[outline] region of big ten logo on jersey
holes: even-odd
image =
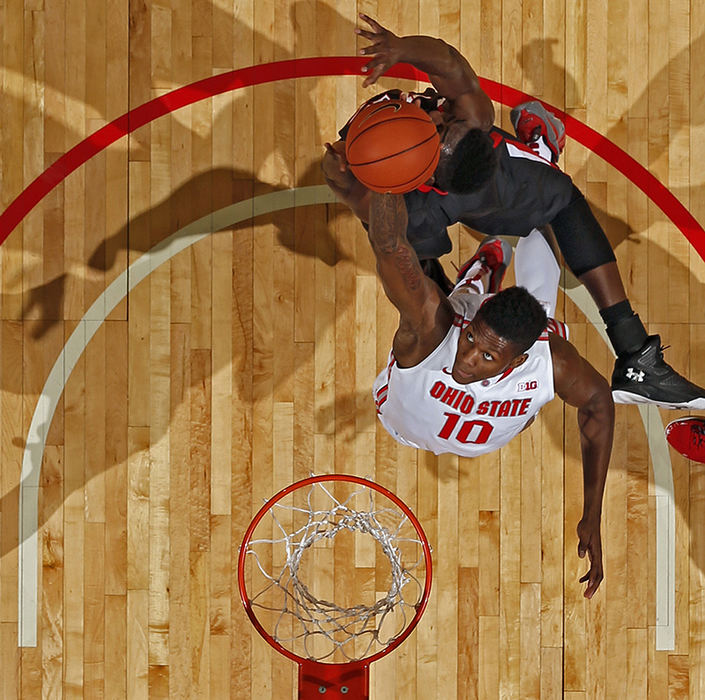
[[[530,380],[532,381],[520,382],[517,385],[517,391],[529,391],[534,390],[538,388],[538,381],[534,380]]]

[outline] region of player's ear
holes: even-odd
[[[522,353],[516,357],[511,361],[509,366],[513,369],[518,367],[524,363],[528,357],[528,353]]]

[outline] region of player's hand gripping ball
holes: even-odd
[[[346,157],[350,168],[357,179],[368,188],[377,192],[398,194],[412,191],[429,179],[437,166],[440,150],[440,139],[435,125],[427,113],[414,104],[399,100],[389,100],[364,106],[353,118],[346,136]]]

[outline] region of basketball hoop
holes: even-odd
[[[425,610],[431,587],[432,571],[431,550],[421,525],[410,509],[396,495],[369,480],[349,475],[336,474],[310,477],[286,487],[263,505],[246,531],[238,558],[238,588],[247,614],[257,631],[273,648],[299,665],[298,699],[339,698],[366,700],[369,696],[369,665],[397,648],[412,632]],[[355,591],[356,562],[360,562],[359,570],[370,573],[374,585]],[[386,589],[387,593],[379,597],[374,591]]]

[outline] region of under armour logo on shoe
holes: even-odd
[[[636,371],[631,367],[627,368],[626,376],[627,378],[638,382],[643,382],[644,380],[645,374],[642,370]]]

